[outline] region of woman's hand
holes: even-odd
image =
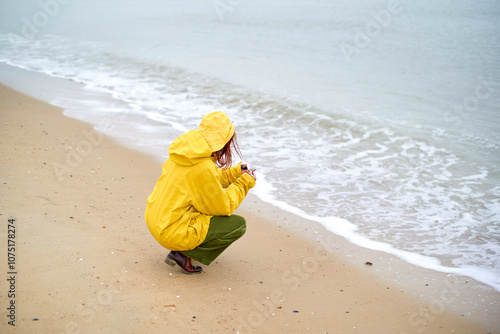
[[[246,173],[253,177],[254,179],[255,181],[256,179],[255,170],[257,169],[253,168],[248,168],[248,166],[246,163],[241,165],[242,174]]]
[[[246,173],[253,177],[255,181],[257,179],[256,175],[254,171],[256,169],[248,169],[245,171],[242,172],[244,173]]]

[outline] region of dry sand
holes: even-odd
[[[162,262],[168,251],[160,246],[149,233],[143,217],[146,200],[161,172],[161,163],[157,159],[123,147],[117,142],[94,131],[90,125],[65,117],[59,109],[0,85],[1,145],[1,252],[1,333],[238,333],[395,333],[493,333],[499,320],[482,321],[466,310],[468,304],[460,300],[467,294],[450,280],[426,298],[398,280],[380,267],[379,261],[370,266],[360,260],[364,255],[351,256],[344,247],[351,247],[319,228],[299,232],[300,219],[248,197],[237,213],[247,218],[247,232],[200,275],[186,275]],[[15,219],[15,298],[7,297],[10,287],[7,263],[7,227],[9,218]],[[9,325],[9,302],[15,300],[15,327]]]

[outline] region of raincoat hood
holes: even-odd
[[[205,159],[210,158],[212,154],[212,150],[205,139],[198,130],[190,130],[177,138],[170,146],[168,151],[169,153],[169,157],[176,163],[183,166],[192,166],[199,163]]]
[[[224,113],[220,111],[216,111],[208,114],[204,116],[199,126],[198,130],[205,139],[212,151],[212,152],[216,152],[222,149],[226,144],[230,140],[234,134],[234,127],[228,116]]]

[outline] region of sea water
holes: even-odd
[[[221,109],[233,119],[244,158],[258,170],[258,182],[253,191],[263,200],[315,222],[359,245],[397,255],[411,263],[444,272],[467,275],[500,290],[500,4],[497,0],[473,1],[355,1],[276,1],[200,0],[182,1],[148,0],[93,1],[49,0],[15,2],[4,0],[0,2],[0,62],[80,83],[90,90],[111,96],[114,102],[105,106],[89,101],[78,109],[68,96],[55,94],[51,102],[65,108],[68,115],[93,123],[98,130],[132,141],[138,147],[166,159],[168,146],[179,134],[197,127],[203,114]]]

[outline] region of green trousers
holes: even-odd
[[[230,216],[215,216],[211,218],[207,235],[204,241],[198,246],[195,249],[187,251],[181,251],[184,255],[205,265],[209,265],[214,260],[230,245],[245,234],[246,228],[246,222],[243,217],[236,215],[232,215]]]

